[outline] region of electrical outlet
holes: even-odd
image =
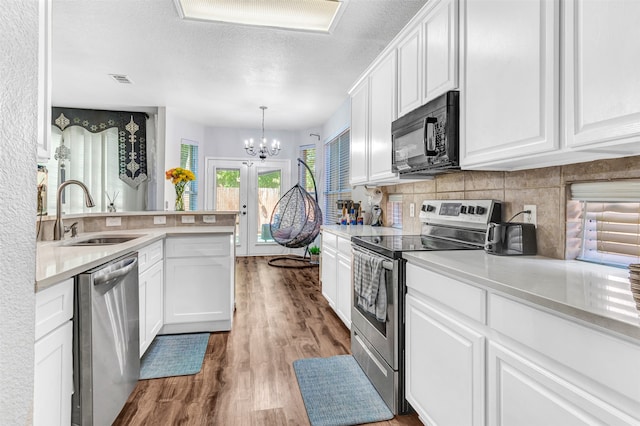
[[[410,203],[409,206],[409,215],[412,219],[415,215],[415,203]]]
[[[154,216],[154,225],[162,225],[166,224],[166,216]]]
[[[183,223],[187,223],[191,224],[195,223],[195,216],[187,215],[183,215],[181,218],[181,222]]]
[[[536,205],[524,205],[524,210],[528,210],[532,212],[530,213],[525,213],[524,216],[524,222],[527,223],[531,223],[535,226],[537,226],[537,209]]]
[[[203,215],[202,217],[202,221],[205,223],[215,223],[216,221],[216,216],[214,215]]]

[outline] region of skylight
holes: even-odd
[[[267,0],[257,1],[235,0],[174,0],[179,13],[183,19],[189,19],[233,23],[246,25],[271,27],[305,31],[329,32],[337,17],[343,1],[333,0]]]

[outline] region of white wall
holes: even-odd
[[[159,186],[164,188],[163,197],[159,201],[159,208],[162,209],[174,210],[175,196],[175,189],[171,182],[165,179],[164,174],[166,170],[180,166],[180,145],[183,139],[198,142],[199,148],[199,163],[200,177],[199,175],[200,188],[198,196],[198,205],[200,209],[204,204],[203,181],[204,183],[204,156],[205,126],[180,116],[176,110],[170,107],[159,108],[159,137],[160,145],[164,145],[164,153],[158,157],[159,164],[164,164],[164,169],[158,171],[162,176],[158,178],[164,181],[164,187],[161,183]],[[163,136],[165,143],[161,143]],[[163,130],[165,134],[161,134]]]
[[[0,329],[0,422],[7,425],[30,425],[33,392],[34,304],[35,256],[36,168],[36,155],[38,95],[37,57],[38,47],[38,1],[11,0],[3,3],[0,18],[0,49],[3,57],[0,61],[0,172],[0,197],[2,208],[0,219],[0,315],[2,322]]]

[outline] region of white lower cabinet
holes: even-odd
[[[73,326],[71,321],[73,313],[73,278],[36,293],[36,317],[34,359],[34,379],[33,424],[50,426],[55,425],[61,425],[68,426],[71,422],[71,401],[73,390],[73,377],[72,352]]]
[[[322,294],[333,309],[336,309],[337,291],[337,252],[323,244],[321,255],[322,261],[322,273],[321,278]]]
[[[454,316],[438,310],[411,294],[406,295],[406,397],[426,425],[484,425],[484,358],[485,338],[481,333],[472,329]]]
[[[234,263],[232,234],[221,234],[219,235],[201,235],[185,237],[168,237],[166,241],[165,302],[165,311],[163,333],[179,333],[231,330],[234,301]]]
[[[337,259],[337,294],[336,313],[350,330],[351,326],[351,315],[352,297],[351,274],[351,253],[347,256],[341,251],[339,251]]]
[[[349,239],[339,237],[334,234],[324,232],[322,239],[322,248],[321,252],[322,262],[322,270],[321,277],[322,293],[329,304],[346,326],[350,329],[351,323],[352,290],[351,273],[351,265],[352,261],[351,252],[351,243]]]
[[[529,426],[547,425],[551,426],[592,425],[625,425],[638,424],[636,419],[630,417],[581,388],[567,381],[538,364],[514,352],[499,344],[491,342],[488,349],[488,424],[493,425],[508,425]]]
[[[408,263],[407,268],[406,323],[406,397],[426,425],[495,425],[512,426],[621,425],[640,425],[640,370],[637,366],[640,359],[640,344],[537,306],[523,300],[498,294],[480,284],[461,281]]]
[[[143,248],[138,251],[139,266],[139,327],[140,357],[142,357],[152,342],[163,326],[164,296],[164,272],[163,249],[163,240],[152,243],[148,246]]]

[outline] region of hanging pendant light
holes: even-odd
[[[258,155],[261,160],[265,160],[269,156],[277,156],[281,148],[280,147],[280,142],[274,138],[270,146],[267,144],[267,140],[264,136],[264,113],[267,108],[266,106],[261,106],[259,107],[262,111],[262,133],[261,137],[260,142],[257,148],[255,147],[253,139],[249,139],[244,141],[246,153],[250,155],[254,156]]]

